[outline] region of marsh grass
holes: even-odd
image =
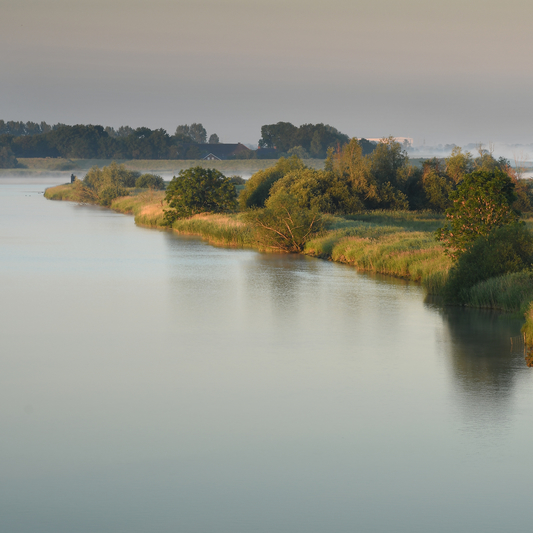
[[[533,273],[530,271],[523,271],[492,278],[474,285],[467,293],[465,304],[473,307],[484,308],[501,309],[501,310],[523,314],[527,311],[530,303],[533,299]]]
[[[401,225],[390,226],[355,220],[336,220],[329,218],[329,231],[324,234],[309,241],[306,245],[304,253],[314,256],[350,264],[361,270],[371,271],[421,282],[430,293],[438,293],[445,283],[452,260],[444,254],[444,249],[441,244],[435,241],[432,232],[406,231]]]
[[[526,344],[531,348],[533,345],[533,300],[529,305],[525,313],[525,323],[521,330],[524,335],[524,340]]]
[[[376,210],[345,216],[346,219],[366,222],[381,225],[399,227],[411,231],[422,231],[433,232],[444,224],[445,216],[442,214],[429,211],[398,211]]]
[[[197,235],[202,237],[212,244],[236,247],[250,247],[255,245],[255,230],[251,225],[243,221],[239,214],[206,214],[197,214],[190,218],[175,220],[171,228],[181,234]]]
[[[65,184],[52,187],[46,189],[44,193],[45,198],[52,200],[77,201],[75,194],[75,189],[69,184]]]
[[[111,204],[111,209],[122,213],[134,215],[134,219],[136,224],[149,227],[165,227],[164,211],[166,204],[164,200],[165,195],[165,191],[155,191],[143,189],[132,189],[130,195],[114,199]]]

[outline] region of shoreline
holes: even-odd
[[[415,213],[411,215],[390,213],[377,213],[345,218],[326,215],[326,232],[309,240],[301,253],[308,256],[350,265],[362,272],[372,272],[421,283],[429,295],[437,295],[446,281],[451,259],[444,254],[443,246],[435,241],[433,234],[433,226],[440,223],[437,218]],[[225,214],[200,214],[187,219],[177,219],[170,228],[164,221],[164,191],[145,191],[133,190],[130,195],[116,198],[108,208],[122,214],[133,215],[135,224],[147,228],[171,231],[181,234],[200,237],[211,245],[238,248],[251,248],[261,252],[269,251],[259,246],[254,237],[254,228],[243,220],[239,213]],[[533,365],[533,301],[524,314],[525,323],[522,329],[526,346],[531,350],[526,359],[529,366]],[[44,197],[51,200],[76,201],[71,195],[70,183],[45,189]],[[467,307],[492,309],[515,314],[523,314],[516,309],[507,309],[491,303],[481,305],[467,305]]]

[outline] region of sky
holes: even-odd
[[[285,121],[296,124],[324,122],[353,137],[405,136],[414,138],[415,144],[494,142],[511,143],[533,143],[532,71],[531,67],[533,2],[524,0],[282,0],[0,0],[0,119],[55,123],[164,128],[172,134],[177,125],[201,122],[209,134],[217,133],[223,142],[258,143],[261,125]]]

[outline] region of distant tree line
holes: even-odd
[[[99,125],[67,125],[59,123],[51,126],[45,122],[0,121],[0,168],[9,168],[17,165],[16,158],[50,157],[54,158],[61,157],[69,159],[199,159],[206,150],[202,145],[219,143],[220,139],[215,132],[209,136],[201,123],[179,125],[172,136],[162,128],[153,130],[146,127],[133,128],[129,126],[122,126],[116,129]],[[349,137],[331,126],[322,124],[307,124],[297,127],[287,122],[262,126],[258,150],[244,151],[231,157],[244,158],[277,159],[278,157],[295,155],[302,159],[311,158],[325,158],[329,149],[335,149],[349,142]],[[360,142],[364,155],[371,153],[377,144],[362,139]]]
[[[56,157],[86,159],[196,159],[201,154],[198,145],[206,142],[207,132],[201,124],[195,124],[178,126],[174,135],[170,135],[163,129],[152,130],[146,127],[134,128],[123,126],[117,129],[95,125],[76,125],[72,126],[61,124],[50,126],[45,123],[0,122],[0,151],[5,152],[2,157],[5,166],[15,158],[48,157]],[[210,138],[210,142],[218,142],[218,136],[214,133]]]
[[[350,138],[330,125],[318,124],[307,124],[297,127],[288,122],[279,122],[275,124],[261,126],[261,137],[259,144],[259,149],[275,149],[279,155],[295,155],[302,159],[311,157],[316,158],[325,158],[329,149],[335,149],[348,143]],[[361,138],[360,143],[364,155],[371,153],[377,144]]]

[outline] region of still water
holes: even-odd
[[[132,218],[98,208],[48,201],[40,194],[52,179],[18,181],[0,178],[0,531],[8,533],[168,533],[529,532],[533,471],[529,452],[533,438],[533,375],[519,350],[513,352],[508,339],[519,334],[521,322],[492,313],[445,308],[425,302],[423,290],[416,284],[358,273],[351,267],[308,258],[215,248],[196,239],[135,227]]]

